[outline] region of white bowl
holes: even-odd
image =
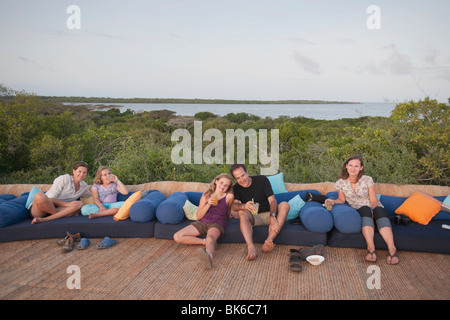
[[[319,265],[326,259],[323,256],[319,255],[311,255],[306,258],[306,259],[310,264],[315,265]]]

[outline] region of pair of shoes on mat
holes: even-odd
[[[116,240],[111,239],[108,237],[104,237],[103,241],[97,245],[98,248],[103,249],[108,248],[116,244],[117,243]],[[80,242],[77,247],[77,249],[83,250],[87,248],[90,244],[90,240],[86,238],[82,238],[80,241]]]
[[[80,233],[72,234],[66,231],[66,237],[55,242],[59,245],[62,246],[61,250],[63,253],[67,253],[73,250],[75,245],[75,242],[79,242],[76,248],[80,250],[86,249],[90,244],[90,240],[86,238],[81,238]],[[102,249],[111,247],[116,244],[116,240],[113,240],[106,236],[101,243],[99,243],[97,247]]]
[[[314,247],[308,248],[304,248],[299,250],[295,249],[290,249],[289,266],[290,271],[299,272],[303,269],[300,263],[302,261],[306,261],[306,258],[311,255],[320,255],[324,256],[325,250],[325,246],[321,244],[317,245],[312,246]]]
[[[103,249],[108,248],[116,244],[117,242],[116,240],[110,239],[111,238],[105,236],[103,241],[97,245],[98,248]]]

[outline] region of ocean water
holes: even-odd
[[[159,103],[112,103],[112,105],[121,106],[121,111],[123,112],[130,109],[136,112],[159,110],[165,109],[173,111],[178,115],[187,116],[194,116],[196,113],[206,111],[221,116],[231,113],[238,113],[243,112],[261,117],[261,118],[270,117],[274,119],[283,116],[295,117],[300,116],[322,120],[333,120],[345,118],[358,118],[362,116],[374,116],[389,117],[396,104],[387,102],[378,103],[372,102],[371,103],[349,104],[181,104]]]

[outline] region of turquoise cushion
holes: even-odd
[[[290,208],[286,219],[287,221],[292,220],[298,217],[299,217],[299,213],[305,204],[305,203],[298,193],[297,195],[290,200],[288,202],[290,206]]]
[[[282,172],[276,175],[266,177],[268,178],[272,188],[274,194],[286,193],[288,192],[285,186],[284,181],[283,173]]]
[[[28,210],[30,209],[33,202],[34,197],[37,193],[42,192],[42,191],[35,186],[33,186],[33,187],[29,193],[28,196],[25,206]]]
[[[441,210],[445,211],[450,212],[450,195],[448,195],[444,200],[442,204],[442,206]]]

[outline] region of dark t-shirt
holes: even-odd
[[[269,180],[266,176],[259,175],[257,176],[251,176],[252,181],[251,185],[247,188],[245,188],[236,183],[233,187],[235,200],[239,200],[243,203],[247,203],[248,201],[252,201],[259,203],[259,212],[266,212],[270,211],[270,205],[268,199],[273,193]]]

